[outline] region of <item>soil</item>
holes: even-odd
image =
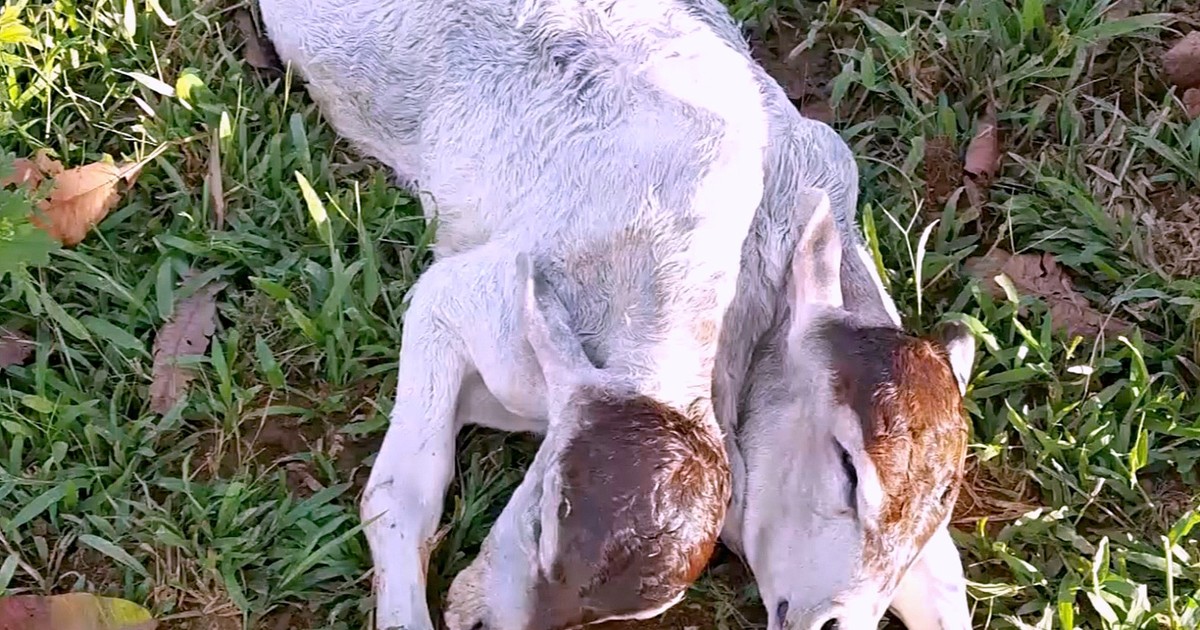
[[[1154,212],[1149,230],[1153,254],[1158,267],[1168,276],[1179,278],[1188,278],[1200,275],[1200,196],[1173,189],[1164,189],[1149,195]]]
[[[113,563],[111,559],[89,547],[77,544],[64,555],[62,563],[57,572],[57,580],[52,589],[54,594],[81,591],[90,592],[99,595],[120,596],[124,571]],[[78,584],[80,579],[86,581],[86,585]]]
[[[340,431],[352,418],[327,413],[315,421],[307,421],[303,418],[283,415],[264,415],[251,411],[246,417],[261,417],[261,423],[245,422],[236,440],[222,439],[216,430],[202,435],[198,451],[203,454],[201,472],[210,476],[229,476],[237,470],[239,463],[251,459],[258,463],[260,471],[267,471],[277,466],[285,470],[287,486],[296,496],[307,497],[324,487],[304,455],[310,453],[320,453],[332,460],[339,475],[339,481],[351,481],[355,490],[360,490],[366,482],[370,471],[364,462],[377,451],[382,440],[382,432],[361,438],[352,437]],[[284,399],[260,400],[259,407],[277,406],[312,407],[312,402],[296,395]],[[378,384],[372,381],[357,385],[347,395],[364,401],[376,393]],[[319,391],[315,401],[324,397]]]
[[[952,194],[963,183],[963,165],[958,153],[954,139],[944,136],[935,136],[926,139],[924,153],[924,164],[926,188],[926,201],[925,212],[931,216],[940,215],[943,207]]]
[[[835,118],[834,112],[828,103],[830,82],[840,69],[834,66],[835,56],[829,43],[821,38],[804,50],[796,50],[806,36],[788,22],[779,22],[767,41],[753,33],[749,38],[752,55],[762,66],[782,87],[788,97],[805,116],[831,124]]]

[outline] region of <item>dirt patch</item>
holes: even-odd
[[[240,615],[203,615],[195,617],[165,621],[160,626],[166,630],[244,630],[241,621]]]
[[[830,94],[830,82],[840,69],[835,66],[836,57],[829,42],[819,38],[810,46],[800,51],[799,47],[806,35],[787,22],[779,21],[772,32],[764,37],[753,32],[749,38],[752,55],[781,86],[788,97],[805,116],[828,123],[834,122],[834,113],[828,102]]]
[[[52,592],[61,593],[84,591],[100,595],[120,596],[122,588],[124,570],[115,564],[113,560],[89,547],[77,544],[64,555],[62,563],[59,568]]]
[[[382,439],[381,432],[365,437],[355,437],[342,432],[343,427],[350,422],[356,410],[346,414],[318,414],[320,419],[307,419],[303,416],[272,413],[268,411],[289,408],[311,409],[326,396],[320,392],[311,399],[292,395],[279,399],[264,398],[255,405],[256,410],[249,411],[238,435],[229,436],[215,429],[201,435],[198,448],[200,473],[211,478],[232,476],[246,461],[254,461],[259,472],[265,472],[277,467],[284,469],[288,488],[299,497],[308,496],[324,487],[313,466],[312,456],[320,454],[332,461],[341,481],[351,481],[358,490],[366,483],[370,471],[364,462],[377,451]],[[342,394],[354,400],[367,400],[375,394],[378,386],[376,382],[365,382]]]
[[[1147,507],[1152,513],[1154,524],[1157,531],[1164,534],[1186,513],[1200,500],[1200,495],[1196,488],[1190,486],[1174,468],[1162,472],[1141,476],[1140,483],[1151,501]]]
[[[1029,476],[1021,474],[1018,469],[1007,467],[1002,464],[982,463],[974,456],[968,460],[962,489],[953,513],[951,524],[961,529],[972,530],[980,519],[987,518],[989,532],[994,536],[1002,526],[1045,504],[1041,499],[1037,486]]]
[[[963,168],[954,140],[945,136],[936,136],[926,139],[923,163],[924,164],[926,188],[926,213],[932,216],[939,215],[946,202],[958,187],[962,184]]]
[[[320,623],[316,617],[306,610],[300,610],[292,608],[288,608],[268,614],[265,618],[254,626],[255,630],[309,630],[320,627]]]
[[[1150,194],[1150,200],[1154,210],[1154,215],[1149,222],[1149,234],[1152,245],[1151,252],[1158,267],[1168,276],[1180,278],[1193,277],[1200,274],[1200,196],[1184,194],[1176,190],[1170,189]]]

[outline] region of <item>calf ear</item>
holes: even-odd
[[[792,257],[792,282],[789,294],[793,316],[794,329],[807,319],[806,313],[815,307],[827,307],[840,308],[843,304],[841,281],[842,238],[832,212],[828,195],[823,191],[814,189],[803,194],[801,202],[810,207],[809,218],[802,232]]]
[[[552,396],[569,393],[585,378],[596,369],[586,356],[579,340],[568,324],[569,319],[565,308],[545,279],[536,269],[527,254],[522,253],[517,256],[516,266],[519,282],[522,287],[523,319],[526,338],[532,347]]]
[[[948,353],[951,368],[959,387],[961,395],[965,395],[966,389],[971,377],[975,352],[975,338],[966,325],[960,322],[947,322],[938,327],[937,336]]]

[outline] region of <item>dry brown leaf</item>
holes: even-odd
[[[1193,119],[1200,118],[1200,88],[1189,88],[1183,95],[1182,100],[1184,104],[1186,112],[1189,118]]]
[[[61,162],[50,157],[47,149],[40,149],[34,154],[33,161],[44,177],[55,177],[65,171],[65,169]]]
[[[270,42],[259,33],[249,11],[242,8],[235,11],[234,16],[235,23],[244,40],[244,46],[242,52],[243,59],[251,66],[259,70],[278,71],[279,67],[278,57]]]
[[[999,133],[994,105],[989,103],[984,114],[977,122],[977,131],[967,147],[963,162],[963,176],[962,181],[971,207],[978,209],[982,207],[987,199],[986,191],[991,185],[999,169],[1001,156]]]
[[[988,256],[966,259],[965,268],[969,274],[986,281],[985,285],[995,297],[1004,298],[1003,288],[993,279],[1001,273],[1007,276],[1020,294],[1038,297],[1046,303],[1055,326],[1071,335],[1095,336],[1102,332],[1122,334],[1131,331],[1131,325],[1123,320],[1108,317],[1093,307],[1073,286],[1072,280],[1057,263],[1052,254],[1012,254],[995,248]]]
[[[1184,89],[1200,87],[1200,31],[1193,31],[1178,42],[1164,55],[1163,60],[1164,73],[1169,83]]]
[[[44,179],[55,176],[63,172],[63,167],[61,163],[49,157],[47,149],[39,149],[32,159],[20,158],[13,161],[13,173],[9,176],[0,180],[0,187],[5,187],[12,184],[29,188],[36,188]]]
[[[775,25],[771,37],[765,39],[756,35],[750,37],[750,46],[753,57],[782,88],[787,96],[805,117],[831,125],[835,120],[835,114],[828,100],[830,93],[830,83],[836,71],[830,62],[833,56],[827,42],[821,39],[804,46],[805,34],[789,23],[781,22]]]
[[[219,139],[215,133],[210,143],[210,154],[206,178],[212,200],[217,230],[223,229],[225,217],[226,206],[224,197],[223,182],[220,155]]]
[[[24,363],[32,353],[35,347],[33,340],[19,331],[13,330],[0,326],[0,368]]]
[[[43,178],[40,169],[30,160],[23,158],[18,158],[12,164],[13,172],[8,176],[0,179],[0,187],[6,187],[13,184],[30,188],[36,188]]]
[[[63,171],[54,176],[53,188],[47,199],[38,203],[38,211],[30,217],[33,223],[67,246],[76,245],[84,239],[91,228],[104,218],[119,201],[118,184],[122,179],[131,184],[140,169],[139,165],[116,165],[103,162],[96,162]]]
[[[983,116],[978,120],[976,133],[968,145],[964,159],[964,171],[979,184],[985,187],[989,185],[999,169],[1001,154],[998,130],[994,106],[989,104]]]
[[[205,354],[211,337],[216,329],[216,295],[225,287],[225,283],[214,283],[201,288],[193,295],[177,303],[173,315],[156,334],[150,391],[151,408],[155,413],[164,414],[184,396],[188,385],[195,375],[192,367],[177,365],[180,358]]]

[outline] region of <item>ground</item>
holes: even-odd
[[[375,164],[338,141],[294,77],[270,68],[269,51],[247,39],[246,16],[226,0],[10,2],[0,23],[0,149],[21,158],[43,149],[69,168],[104,159],[145,162],[106,218],[77,245],[15,263],[21,214],[0,215],[0,284],[0,343],[26,335],[25,351],[2,350],[0,374],[0,591],[12,594],[91,590],[143,602],[171,629],[363,628],[370,615],[370,562],[355,503],[389,410],[405,292],[427,262],[428,234],[414,201]],[[862,174],[862,221],[909,330],[927,332],[942,319],[966,320],[981,342],[968,402],[972,429],[966,484],[954,521],[978,628],[1179,628],[1200,626],[1196,461],[1200,456],[1200,282],[1200,121],[1188,119],[1182,90],[1163,77],[1163,52],[1200,24],[1200,14],[1188,0],[969,0],[956,4],[921,0],[731,1],[760,58],[807,114],[830,122],[856,150]],[[430,566],[430,599],[436,609],[451,578],[472,556],[536,446],[528,437],[466,430],[439,542]],[[765,620],[752,581],[737,560],[722,550],[683,605],[642,628],[758,628]],[[167,326],[208,281],[219,281],[213,342],[187,365],[191,386],[161,407],[150,385]],[[303,196],[300,175],[317,193]],[[999,135],[987,135],[990,110]]]

